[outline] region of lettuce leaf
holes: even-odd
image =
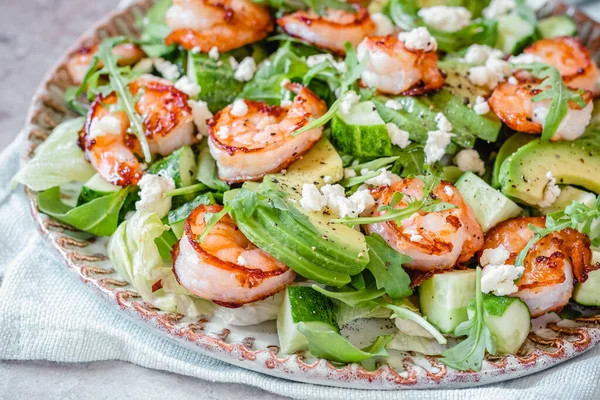
[[[41,144],[37,148],[34,156],[26,165],[21,168],[13,179],[35,191],[42,191],[74,181],[79,182],[85,182],[95,174],[95,170],[85,158],[84,153],[78,145],[78,132],[83,126],[84,118],[76,118],[62,123],[56,127],[48,138]]]

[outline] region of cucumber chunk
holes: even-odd
[[[85,204],[93,200],[119,191],[122,188],[119,186],[113,185],[108,182],[102,178],[99,174],[94,174],[83,186],[79,194],[77,202],[77,206]]]
[[[554,16],[543,19],[538,22],[537,30],[541,39],[546,39],[564,36],[575,36],[577,32],[577,27],[574,21],[569,16],[563,15]]]
[[[290,354],[302,351],[308,350],[308,340],[297,328],[300,323],[307,322],[322,324],[325,329],[333,329],[337,332],[339,329],[334,316],[332,302],[325,296],[308,286],[289,286],[286,288],[284,300],[277,318],[277,328],[281,351],[286,354]]]
[[[331,124],[332,130],[331,138],[333,143],[337,149],[344,153],[359,157],[379,157],[392,155],[392,146],[385,123],[378,113],[374,103],[370,101],[355,104],[351,109],[348,115],[338,112],[333,119]]]
[[[488,294],[484,294],[483,300],[484,308],[484,320],[495,342],[497,353],[515,354],[521,347],[528,335],[531,327],[531,321],[529,309],[523,301],[515,297],[500,297]]]
[[[600,270],[596,270],[588,273],[588,279],[583,283],[576,283],[573,296],[573,300],[579,304],[586,306],[600,307]],[[592,262],[594,264],[600,262],[600,251],[593,251]]]
[[[163,174],[172,177],[177,188],[180,188],[193,185],[195,180],[196,168],[196,158],[192,149],[190,146],[184,146],[171,154],[152,165],[148,170],[149,173],[154,174]]]
[[[498,37],[496,47],[501,50],[506,54],[516,54],[522,51],[529,43],[533,41],[535,32],[535,27],[516,14],[510,14],[498,18]]]
[[[467,307],[475,295],[476,285],[476,274],[475,270],[458,270],[445,273],[437,274],[425,281],[419,288],[419,292],[420,308],[423,315],[443,333],[452,333],[457,326],[461,323],[468,320]]]
[[[497,224],[505,220],[518,216],[522,210],[519,206],[505,196],[499,191],[497,191],[476,175],[471,172],[467,172],[457,181],[456,186],[466,202],[472,209],[484,232],[486,232]]]

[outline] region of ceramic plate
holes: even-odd
[[[586,317],[549,325],[536,335],[532,333],[517,355],[494,357],[488,356],[480,372],[458,372],[448,368],[434,357],[391,351],[391,357],[377,361],[374,372],[357,365],[335,366],[325,360],[280,354],[274,322],[248,327],[228,326],[215,318],[188,319],[176,314],[161,312],[144,302],[133,289],[114,272],[107,257],[105,239],[92,238],[38,212],[35,193],[28,192],[32,214],[43,235],[59,253],[68,268],[78,275],[81,281],[129,317],[190,349],[241,367],[278,377],[298,381],[340,387],[370,389],[424,389],[474,386],[513,379],[549,368],[585,352],[600,342],[600,311],[586,310]],[[65,89],[72,85],[64,64],[68,53],[51,71],[34,98],[28,119],[29,152],[23,156],[28,159],[31,150],[45,139],[54,127],[62,121],[75,116],[64,103],[63,96]],[[146,12],[152,1],[137,1],[125,10],[113,14],[92,29],[74,48],[97,41],[106,36],[137,34],[135,20]],[[542,14],[570,14],[576,21],[580,36],[597,60],[600,56],[600,25],[575,9],[555,2],[542,9]],[[356,332],[373,332],[375,327],[362,325],[347,329],[351,341],[358,345],[370,343],[372,338]],[[377,326],[379,332],[387,326]]]

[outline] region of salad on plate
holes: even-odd
[[[542,327],[589,306],[600,306],[600,117],[595,102],[600,74],[588,50],[576,36],[577,26],[567,15],[538,19],[536,12],[545,2],[520,0],[460,1],[392,0],[387,1],[231,0],[158,0],[139,22],[140,36],[108,38],[73,52],[66,63],[73,85],[65,94],[66,104],[79,116],[60,123],[14,178],[36,193],[39,211],[92,236],[107,237],[107,250],[112,266],[152,307],[193,318],[212,316],[232,325],[248,326],[276,320],[281,354],[308,353],[335,363],[371,363],[399,350],[435,356],[452,369],[479,371],[486,354],[518,354],[529,335],[544,335]],[[372,320],[387,326],[366,348],[349,340],[348,328],[368,330]]]

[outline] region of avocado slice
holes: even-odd
[[[508,158],[520,148],[526,144],[536,139],[534,135],[519,133],[515,133],[503,143],[495,159],[492,177],[492,186],[497,189],[501,189],[500,177],[504,171],[501,168],[505,160]]]
[[[503,192],[508,196],[530,205],[536,205],[543,200],[545,189],[548,183],[546,175],[549,170],[555,178],[558,184],[565,184],[579,186],[595,193],[600,193],[600,142],[593,135],[573,141],[551,142],[537,139],[525,145],[504,161],[499,177]]]

